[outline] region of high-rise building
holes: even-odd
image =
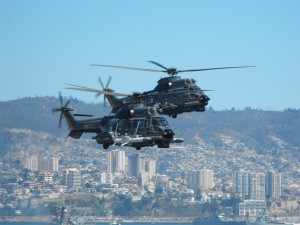
[[[240,171],[234,173],[233,178],[233,191],[238,194],[242,197],[255,200],[265,200],[265,198],[280,198],[281,194],[281,173],[275,173],[274,171],[270,171],[266,173],[250,173],[248,172]]]
[[[131,155],[128,160],[128,175],[130,176],[139,178],[139,180],[138,184],[141,186],[148,184],[153,180],[156,174],[156,163],[154,160],[146,159],[142,157],[141,158],[139,153],[136,154],[132,155]]]
[[[113,150],[115,151],[111,151],[107,152],[107,173],[126,173],[127,163],[127,158],[125,155],[125,151],[121,150]]]
[[[155,177],[156,173],[156,161],[152,160],[146,160],[145,163],[145,171],[149,173],[149,178],[150,180],[154,178],[152,177]]]
[[[139,177],[141,173],[146,171],[146,166],[147,160],[144,158],[142,156],[141,158],[139,153],[137,153],[135,154],[130,156],[128,162],[128,175],[131,176],[135,177]],[[153,168],[151,168],[151,169],[153,173]]]
[[[49,168],[53,169],[52,170],[52,172],[58,172],[59,170],[59,159],[56,157],[52,157],[49,163]]]
[[[26,158],[24,164],[25,168],[26,168],[33,171],[37,171],[38,169],[38,157],[36,156],[33,156]]]
[[[266,175],[266,194],[267,198],[280,198],[282,194],[282,185],[281,174],[273,171],[268,171]]]
[[[238,194],[242,197],[244,197],[248,198],[249,196],[249,187],[250,189],[249,182],[249,174],[248,172],[240,171],[236,171],[238,172],[234,172],[233,177],[233,192]]]
[[[265,174],[263,173],[250,173],[249,176],[249,195],[250,199],[259,200],[265,200]]]
[[[194,170],[192,171],[188,171],[187,176],[187,186],[190,188],[198,188],[200,187],[200,183],[199,179],[200,175],[199,176],[199,171]]]
[[[78,169],[74,168],[72,168],[67,170],[66,169],[64,176],[65,174],[65,183],[68,187],[72,187],[77,186],[77,187],[81,186],[81,173]]]
[[[43,157],[45,158],[39,157],[38,160],[38,170],[41,171],[57,172],[58,170],[58,158],[56,157],[49,158]]]
[[[203,190],[207,190],[214,187],[214,171],[209,169],[201,169],[200,171],[201,175],[200,184],[200,188]]]
[[[188,178],[187,176],[188,187],[193,188],[199,188],[203,190],[207,190],[213,187],[214,185],[214,174],[213,170],[205,169],[200,169],[202,170],[192,171],[188,171]]]
[[[129,156],[128,163],[128,175],[132,177],[138,177],[140,172],[139,165],[140,157],[138,152],[137,154],[136,154]]]
[[[53,172],[58,172],[58,170],[59,162],[57,157],[48,158],[46,157],[42,157],[32,156],[25,159],[25,168],[26,168],[33,171]]]

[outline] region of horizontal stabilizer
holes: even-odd
[[[86,114],[72,114],[75,116],[88,117],[92,117],[94,115]]]

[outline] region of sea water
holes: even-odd
[[[127,222],[125,223],[121,223],[121,225],[173,225],[171,224],[180,225],[191,225],[191,223],[168,223],[150,222],[147,223],[143,222]],[[48,223],[30,222],[0,222],[0,225],[56,225],[53,223]],[[86,225],[109,225],[109,223],[86,223]]]

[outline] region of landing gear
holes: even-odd
[[[103,148],[106,149],[108,149],[109,145],[110,144],[103,144]]]
[[[141,146],[136,146],[136,150],[140,150],[141,148]]]
[[[170,116],[175,119],[177,116],[177,114],[173,114],[173,115]]]

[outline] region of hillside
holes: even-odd
[[[167,118],[173,130],[176,130],[176,136],[185,138],[185,143],[190,144],[196,140],[194,136],[199,136],[203,139],[213,143],[218,147],[220,134],[224,134],[241,141],[249,146],[256,149],[275,148],[285,146],[291,148],[299,149],[300,143],[300,110],[271,111],[249,110],[237,111],[233,110],[227,111],[216,111],[210,110],[203,113],[187,113],[179,115],[177,119]],[[35,98],[25,98],[12,101],[0,102],[0,133],[5,128],[16,128],[27,129],[59,135],[67,135],[66,126],[61,129],[57,129],[59,114],[51,114],[51,109],[59,106],[60,104],[58,99],[54,97],[37,97]],[[88,104],[72,98],[70,105],[77,112],[91,114],[98,116],[108,115],[110,110],[107,106],[105,109],[102,105]]]
[[[177,137],[181,137],[185,139],[183,146],[195,146],[196,155],[204,160],[209,161],[216,154],[220,157],[230,161],[227,155],[237,153],[236,157],[240,158],[245,161],[257,159],[261,154],[265,157],[279,169],[286,170],[293,163],[299,164],[300,160],[300,110],[271,111],[251,110],[249,109],[244,111],[215,111],[211,110],[200,113],[188,113],[179,115],[176,119],[167,118]],[[94,141],[89,139],[90,135],[84,135],[83,139],[77,140],[70,138],[66,140],[67,130],[66,125],[63,125],[62,129],[58,129],[59,113],[52,114],[51,109],[59,106],[60,104],[58,99],[54,97],[38,97],[34,98],[25,98],[12,101],[0,102],[0,153],[2,156],[18,154],[20,151],[38,149],[51,152],[54,148],[57,152],[57,146],[68,145],[72,145],[84,149],[84,146],[89,146],[93,149],[97,149],[102,150],[102,146],[97,145]],[[105,108],[99,104],[87,104],[72,98],[70,106],[80,113],[92,114],[96,116],[109,115],[109,108]],[[161,169],[166,167],[166,165],[172,166],[163,156],[171,157],[172,149],[165,151],[158,151],[162,155],[159,159]],[[181,158],[188,161],[192,152],[183,152]],[[150,155],[157,150],[144,148],[145,153],[151,151]],[[263,162],[265,167],[268,167],[267,162]],[[215,163],[224,163],[220,161]]]
[[[213,142],[217,147],[218,143],[218,138],[220,134],[224,134],[241,141],[250,147],[258,150],[261,149],[282,147],[284,146],[290,148],[299,148],[300,144],[300,136],[298,135],[300,131],[300,110],[272,111],[250,110],[243,111],[207,111],[203,113],[182,114],[177,121],[168,120],[178,129],[178,134],[182,133],[186,137],[193,137],[196,133],[203,138]]]

